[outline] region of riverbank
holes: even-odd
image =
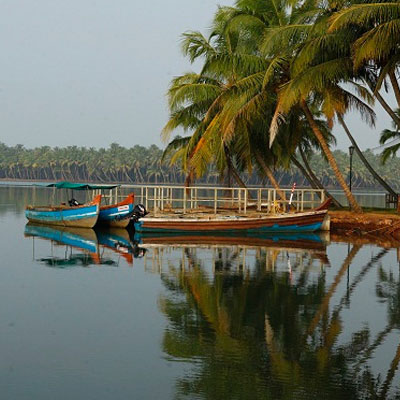
[[[351,237],[372,236],[386,240],[394,239],[395,240],[400,240],[400,214],[396,214],[395,212],[365,212],[360,214],[349,211],[328,211],[331,219],[331,229],[332,233],[337,233],[344,234]]]

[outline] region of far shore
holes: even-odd
[[[151,185],[154,186],[183,186],[184,182],[119,182],[109,181],[105,182],[81,180],[76,180],[75,183],[89,183],[96,184],[130,186],[128,185],[147,186]],[[25,184],[28,186],[37,183],[49,183],[61,181],[63,179],[53,180],[37,180],[15,179],[8,179],[0,178],[0,184],[19,184],[17,185]],[[357,188],[353,190],[353,193],[367,195],[383,195],[387,193],[380,188],[376,188]],[[340,187],[327,187],[326,189],[334,194],[343,193]],[[221,185],[217,185],[210,183],[200,183],[191,186],[207,187],[210,186],[219,186],[224,187]],[[262,187],[266,189],[269,188],[273,189],[273,186],[248,185],[249,190]],[[288,186],[282,185],[281,188],[287,190],[291,189],[292,186]],[[311,189],[310,185],[302,187],[297,187],[297,189]]]

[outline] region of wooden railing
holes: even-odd
[[[159,211],[173,210],[186,213],[201,207],[211,209],[216,213],[221,209],[225,208],[234,209],[241,213],[247,213],[249,209],[273,213],[279,211],[285,210],[289,201],[291,193],[291,189],[282,189],[285,195],[285,200],[280,199],[275,189],[269,188],[234,188],[199,186],[188,187],[182,186],[152,185],[122,185],[118,188],[113,189],[110,195],[105,195],[109,202],[113,203],[121,200],[127,193],[131,192],[135,193],[135,203],[140,203],[145,205],[146,209],[155,213]],[[296,210],[301,211],[316,207],[324,201],[326,196],[324,190],[304,189],[295,189],[293,192],[292,205]]]

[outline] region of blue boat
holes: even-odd
[[[83,205],[73,206],[62,205],[58,206],[28,206],[25,211],[26,218],[31,222],[48,225],[52,225],[70,227],[75,227],[92,228],[97,222],[100,210],[101,195],[99,195],[94,198],[92,202]]]
[[[101,206],[99,215],[98,224],[101,225],[106,225],[111,227],[122,228],[126,228],[130,222],[130,218],[132,214],[134,207],[134,195],[135,194],[131,193],[122,201],[116,204]]]
[[[114,204],[100,206],[100,209],[97,224],[117,228],[126,228],[130,222],[130,218],[134,208],[134,195],[132,192],[121,202]],[[56,182],[57,183],[46,184],[45,187],[54,187],[52,188],[71,190],[72,197],[75,190],[79,191],[98,190],[96,191],[111,190],[118,187],[120,185],[100,185],[84,183],[75,183],[66,181]],[[69,203],[76,208],[81,205],[73,198]]]

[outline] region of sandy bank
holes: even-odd
[[[392,239],[400,241],[400,214],[380,213],[367,212],[360,214],[348,211],[328,211],[331,219],[331,229],[332,233],[341,233],[354,238],[365,236],[374,237],[389,241]]]

